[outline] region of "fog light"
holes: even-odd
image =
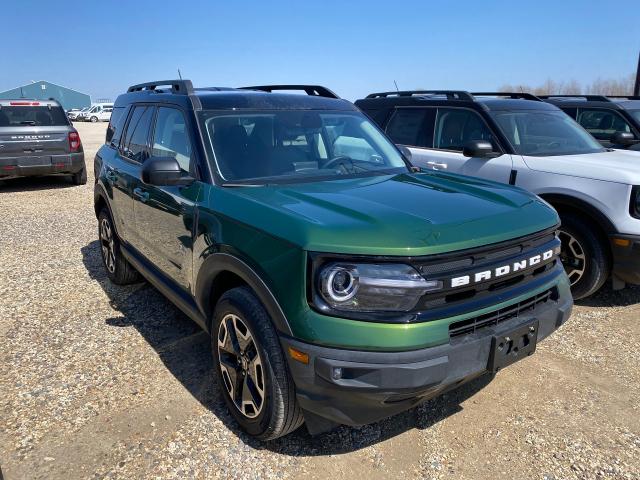
[[[336,368],[334,368],[332,374],[332,378],[335,380],[340,380],[342,377],[342,368],[338,367]]]

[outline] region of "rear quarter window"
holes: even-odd
[[[39,126],[65,126],[69,124],[67,117],[63,109],[59,106],[4,106],[0,108],[0,127]]]
[[[107,130],[105,143],[117,148],[119,144],[123,128],[126,120],[129,107],[116,107],[118,108],[113,108]]]

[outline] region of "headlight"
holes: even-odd
[[[321,268],[318,278],[318,290],[324,300],[331,307],[338,310],[361,311],[408,311],[414,308],[421,296],[427,292],[442,289],[442,281],[427,281],[411,266],[403,264],[363,264],[331,263]]]

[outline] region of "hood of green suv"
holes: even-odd
[[[309,183],[213,189],[208,203],[220,213],[277,237],[284,239],[308,251],[374,255],[425,255],[481,246],[527,235],[553,226],[559,222],[556,212],[536,197],[520,189],[463,176],[439,173],[423,173],[367,177]]]

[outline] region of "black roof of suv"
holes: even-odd
[[[549,103],[557,106],[579,123],[605,146],[635,150],[640,150],[640,96],[573,95],[544,95],[539,97]],[[631,134],[626,141],[623,137],[613,138],[617,132]]]
[[[234,88],[222,87],[214,87],[194,88],[190,80],[166,80],[139,84],[129,87],[127,93],[118,96],[115,103],[116,108],[138,101],[144,101],[150,95],[154,95],[153,101],[157,103],[167,102],[177,104],[193,110],[212,109],[254,108],[273,109],[300,109],[355,110],[353,105],[325,87],[314,85],[271,85]],[[288,94],[274,93],[279,91],[304,91],[307,95],[292,96]]]

